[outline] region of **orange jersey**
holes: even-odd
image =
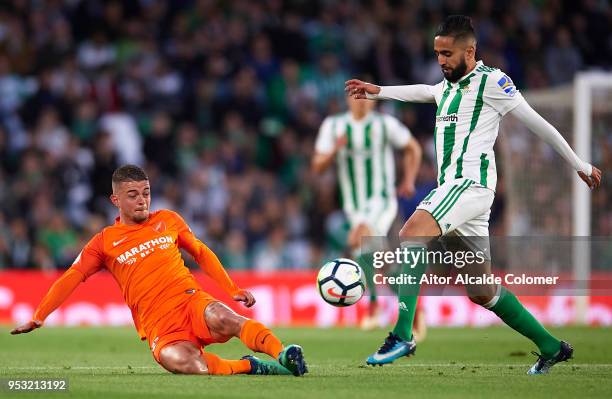
[[[194,277],[184,263],[179,249],[184,249],[193,256],[202,269],[208,274],[231,296],[241,291],[231,280],[212,251],[194,236],[190,228],[177,213],[167,210],[161,210],[151,213],[148,220],[142,224],[130,225],[121,224],[118,217],[114,225],[105,228],[88,242],[69,270],[56,284],[65,277],[74,276],[75,272],[81,277],[75,279],[80,283],[96,272],[105,268],[112,274],[119,285],[126,303],[131,309],[135,324],[143,340],[149,334],[158,320],[178,307],[190,297],[185,295],[185,291],[201,289]],[[61,298],[60,303],[71,293],[74,287],[68,285],[62,289],[51,289],[35,313],[34,319],[42,320],[59,305],[52,297]]]

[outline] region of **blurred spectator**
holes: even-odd
[[[282,119],[283,120],[292,120],[296,118],[298,111],[306,101],[314,101],[316,96],[313,85],[307,84],[307,79],[304,71],[300,69],[300,65],[295,61],[291,59],[287,59],[282,62],[280,74],[272,78],[267,87],[267,101],[270,114]]]
[[[279,65],[278,61],[272,52],[271,43],[266,35],[260,34],[253,39],[251,47],[250,61],[249,62],[257,74],[257,78],[265,84],[273,77],[278,74]]]
[[[175,165],[175,140],[172,134],[173,130],[172,121],[169,115],[162,112],[153,115],[151,123],[151,130],[144,142],[144,154],[148,162],[154,163],[166,173],[169,175],[174,175],[176,170]]]
[[[36,127],[35,128],[33,140],[35,148],[42,152],[46,152],[56,159],[63,158],[67,149],[68,149],[69,133],[66,127],[61,124],[58,114],[54,108],[49,107],[42,110]]]
[[[243,233],[239,230],[231,230],[226,235],[223,245],[223,249],[220,254],[220,259],[225,266],[232,269],[247,269],[252,267],[247,254],[247,250],[246,239]]]
[[[320,110],[326,112],[330,102],[335,100],[339,102],[343,101],[345,95],[344,90],[344,83],[349,77],[347,73],[340,67],[340,62],[337,56],[332,53],[325,53],[320,57],[317,68],[312,79],[316,88],[316,99],[318,102]]]
[[[65,219],[62,214],[54,214],[50,219],[47,225],[42,228],[39,233],[38,241],[49,251],[54,263],[58,265],[70,265],[80,250],[76,248],[77,240],[76,232],[68,226]]]
[[[98,117],[98,111],[96,103],[92,101],[86,101],[79,104],[76,109],[71,128],[71,133],[83,142],[88,143],[91,141],[97,129]]]
[[[547,72],[550,77],[551,82],[554,84],[566,83],[572,81],[576,72],[582,67],[582,56],[576,47],[572,44],[570,32],[567,28],[562,27],[557,30],[555,44],[547,49],[546,56],[546,62]]]
[[[78,49],[78,58],[79,64],[85,71],[92,71],[112,64],[116,57],[115,49],[108,42],[106,35],[101,31],[97,31],[92,35],[91,39],[82,42]]]
[[[0,269],[5,268],[11,267],[11,257],[10,242],[11,238],[4,213],[0,212]]]
[[[254,255],[253,264],[256,271],[268,271],[291,267],[288,248],[286,244],[286,233],[284,228],[279,225],[275,225],[271,230],[266,239],[257,243],[254,249]]]

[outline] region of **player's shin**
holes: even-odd
[[[376,284],[373,283],[374,270],[373,263],[373,259],[374,255],[373,252],[368,252],[354,251],[353,257],[362,268],[364,272],[370,297],[370,303],[375,303],[377,299],[377,295]]]
[[[370,249],[362,251],[358,250],[353,251],[353,257],[361,267],[364,273],[366,284],[369,294],[370,303],[369,304],[368,312],[362,319],[359,326],[364,330],[370,330],[379,326],[379,318],[377,298],[377,287],[374,281],[374,268],[373,264],[374,258],[374,254]]]
[[[260,352],[265,353],[276,359],[278,358],[279,354],[283,349],[283,346],[280,340],[273,334],[271,330],[258,321],[252,320],[247,320],[242,327],[239,338],[248,348],[256,352]]]
[[[398,319],[393,331],[393,333],[397,335],[405,341],[410,341],[412,337],[412,329],[420,287],[419,282],[427,267],[426,256],[426,246],[419,242],[413,242],[405,241],[401,245],[407,261],[401,265],[401,271],[408,280],[405,284],[400,285],[398,293],[399,311]]]
[[[249,361],[245,359],[237,360],[229,360],[223,359],[214,354],[207,352],[203,352],[201,356],[203,357],[207,364],[209,375],[221,375],[244,374],[248,374],[251,370],[251,365]]]
[[[547,359],[551,358],[556,355],[560,348],[560,341],[551,335],[544,327],[521,303],[512,292],[500,285],[494,298],[483,306],[493,312],[509,326],[524,336],[530,339],[539,349],[543,357]]]

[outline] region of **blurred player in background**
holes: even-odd
[[[256,303],[251,293],[236,286],[212,251],[194,236],[190,228],[178,214],[167,209],[149,213],[151,197],[148,177],[142,169],[133,165],[125,165],[115,170],[112,177],[112,202],[120,211],[114,225],[106,227],[89,241],[70,268],[56,281],[38,307],[31,321],[13,330],[12,334],[26,333],[42,326],[47,316],[60,306],[80,283],[102,269],[107,269],[114,276],[132,313],[135,325],[142,340],[147,339],[155,360],[164,368],[174,373],[222,375],[233,374],[292,374],[299,376],[307,372],[301,349],[298,345],[283,346],[270,330],[259,322],[242,317],[202,290],[182,259],[180,248],[191,254],[202,269],[234,299],[250,307]],[[252,351],[266,353],[279,361],[261,360],[253,356],[246,356],[239,360],[227,360],[202,350],[205,345],[225,342],[236,336]]]
[[[397,215],[398,209],[395,184],[395,162],[393,152],[396,148],[404,153],[402,166],[403,178],[397,189],[397,195],[411,197],[415,192],[415,181],[420,165],[422,153],[421,147],[411,134],[407,127],[394,117],[374,111],[375,102],[347,97],[348,112],[327,117],[321,125],[315,145],[315,152],[312,161],[312,169],[317,173],[322,173],[336,161],[343,208],[350,225],[348,244],[352,256],[363,268],[366,274],[370,296],[370,304],[368,316],[363,319],[361,325],[365,329],[371,329],[379,326],[379,313],[376,286],[372,283],[373,269],[373,251],[377,248],[369,248],[367,237],[386,237]]]
[[[418,253],[434,238],[453,234],[461,237],[472,250],[488,249],[488,223],[495,192],[497,174],[493,147],[498,134],[500,119],[509,112],[551,146],[577,171],[580,178],[592,189],[600,186],[601,172],[575,154],[560,133],[529,106],[508,76],[498,69],[486,66],[480,61],[476,62],[476,35],[469,17],[458,15],[448,17],[435,34],[434,50],[445,79],[436,85],[378,86],[354,79],[347,82],[346,89],[349,95],[361,99],[392,99],[411,102],[437,103],[434,139],[438,168],[438,185],[421,203],[399,233],[403,248]],[[500,285],[465,286],[472,301],[492,311],[509,326],[534,342],[541,352],[536,363],[529,369],[528,374],[545,374],[556,363],[570,359],[573,353],[572,346],[552,336],[521,303],[512,292]],[[413,353],[416,347],[412,334],[412,327],[419,287],[401,287],[398,321],[394,329],[377,352],[368,358],[367,363],[382,365]],[[413,265],[405,265],[405,272],[412,274],[419,280],[427,265],[418,259]],[[476,275],[491,274],[490,258],[482,268],[466,267],[466,272]]]

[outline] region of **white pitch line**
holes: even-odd
[[[4,370],[18,371],[39,370],[61,370],[65,371],[76,370],[132,370],[136,369],[141,370],[158,370],[163,371],[162,367],[152,366],[132,366],[129,368],[126,366],[71,366],[68,368],[57,366],[48,366],[50,367],[38,366],[14,367],[0,367],[0,372]],[[384,366],[390,368],[431,367],[444,367],[457,368],[461,367],[472,368],[501,367],[507,367],[511,366],[524,367],[531,365],[526,363],[492,363],[488,364],[482,363],[479,364],[465,363],[450,364],[446,363],[406,363],[404,364],[398,364],[386,365]],[[569,366],[591,368],[612,368],[612,364],[602,363],[566,363],[562,365]],[[317,364],[309,364],[310,367],[328,367]]]
[[[74,370],[119,370],[142,369],[161,369],[160,367],[150,366],[132,366],[129,368],[126,366],[67,366],[69,367],[52,366],[46,367],[42,366],[20,367],[1,367],[0,371],[5,370],[67,370],[65,371]]]
[[[391,365],[394,367],[461,367],[472,368],[476,367],[480,368],[487,367],[497,367],[520,366],[529,366],[533,363],[497,363],[483,364],[461,363],[456,364],[403,364]],[[612,364],[607,364],[571,363],[561,363],[561,365],[571,366],[578,367],[604,367],[602,368],[612,367]]]

